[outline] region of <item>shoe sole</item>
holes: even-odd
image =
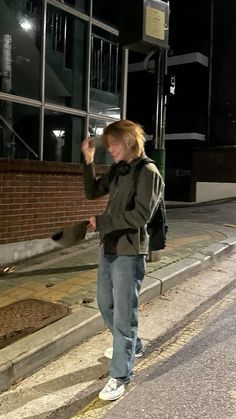
[[[142,353],[137,353],[135,354],[135,358],[142,358],[140,357],[144,356],[144,352],[140,352]]]
[[[118,394],[117,395],[112,397],[113,396],[109,397],[107,394],[107,396],[100,393],[99,394],[99,398],[104,401],[114,401],[120,398],[125,392],[125,388],[121,390],[123,391],[122,392]]]

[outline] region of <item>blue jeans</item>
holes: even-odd
[[[129,382],[131,377],[134,360],[135,350],[137,351],[142,345],[141,340],[137,338],[138,320],[138,297],[145,271],[146,263],[146,255],[128,256],[122,256],[104,255],[102,248],[101,250],[97,281],[97,300],[103,319],[113,335],[113,356],[110,368],[110,376],[125,382]]]

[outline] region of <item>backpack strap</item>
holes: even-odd
[[[117,174],[117,163],[113,163],[110,167],[108,176],[109,178],[109,183],[111,183]]]
[[[135,198],[137,190],[138,181],[141,170],[143,166],[149,163],[152,163],[156,165],[154,160],[153,160],[149,158],[142,158],[137,164],[134,169],[133,176],[133,188],[129,199],[126,206],[126,210],[131,210],[134,208],[135,204]]]
[[[133,188],[135,192],[136,192],[138,181],[139,176],[142,168],[143,166],[149,163],[152,163],[156,165],[155,161],[147,157],[142,159],[141,159],[139,163],[135,166],[133,176]]]

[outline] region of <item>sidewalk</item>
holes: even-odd
[[[24,337],[0,350],[0,391],[8,388],[17,380],[29,374],[82,341],[101,331],[104,327],[96,302],[96,278],[99,248],[99,240],[95,238],[82,242],[70,249],[62,249],[55,253],[46,255],[17,266],[16,271],[0,278],[0,308],[7,305],[23,299],[36,299],[64,305],[70,309],[70,313],[64,317],[35,332]],[[168,220],[169,228],[167,248],[160,252],[159,261],[147,263],[147,269],[141,292],[140,303],[144,303],[154,297],[162,294],[188,277],[193,275],[213,263],[216,259],[236,250],[236,232],[234,225],[212,224],[169,216]]]

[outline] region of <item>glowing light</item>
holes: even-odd
[[[63,130],[53,130],[53,132],[56,137],[57,138],[61,138],[65,133],[65,131]]]
[[[33,26],[31,22],[26,18],[24,17],[25,18],[21,18],[20,21],[20,25],[23,30],[27,31],[31,30]]]
[[[102,128],[98,127],[96,130],[96,134],[97,136],[101,136],[103,133],[104,128]]]

